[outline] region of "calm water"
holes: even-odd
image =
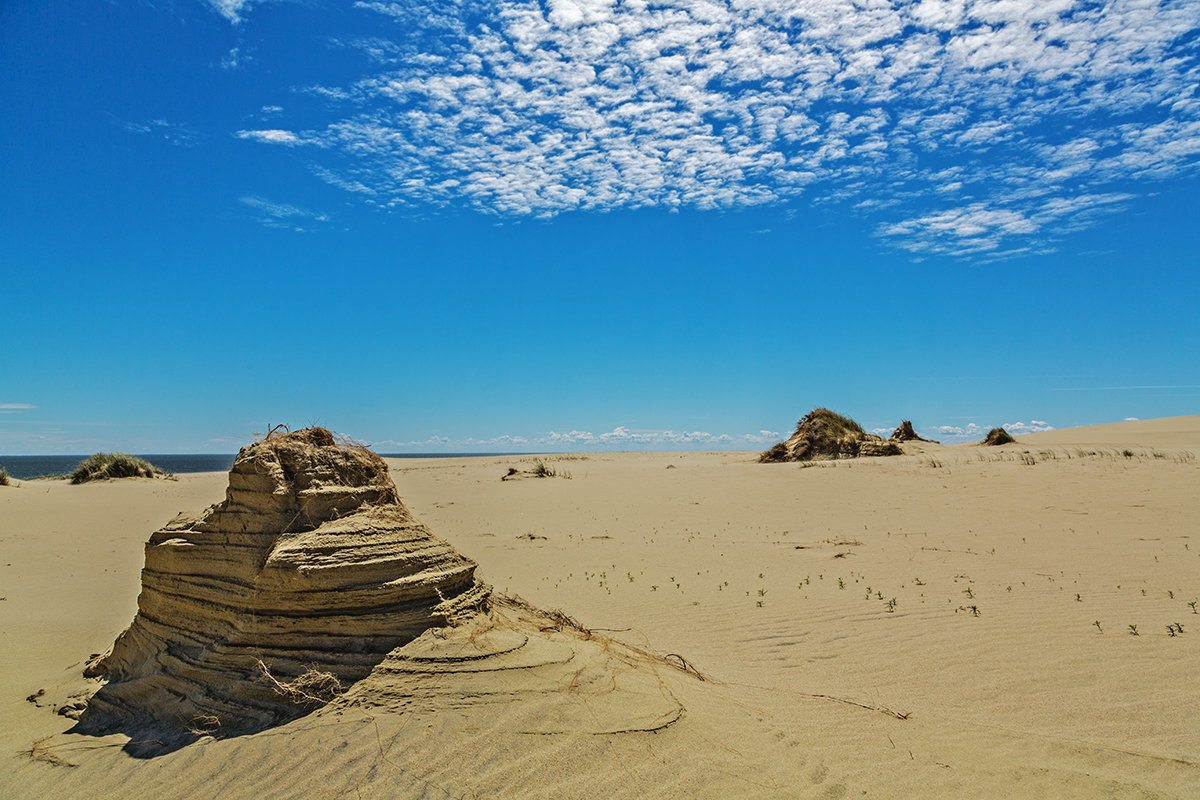
[[[9,456],[0,455],[0,467],[6,469],[10,476],[16,479],[26,479],[43,475],[71,473],[87,455],[43,455]],[[234,462],[235,454],[137,454],[151,463],[167,472],[180,474],[185,473],[228,471]],[[467,457],[513,455],[509,453],[410,453],[406,454],[380,454],[387,458],[422,458]]]

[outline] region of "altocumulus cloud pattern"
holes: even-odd
[[[864,0],[509,0],[429,4],[409,1],[355,3],[356,13],[379,15],[379,36],[346,38],[336,43],[362,52],[363,73],[346,85],[308,87],[334,110],[327,122],[301,129],[243,130],[237,135],[277,146],[307,148],[319,176],[382,206],[416,208],[464,205],[503,216],[550,216],[569,211],[649,207],[731,209],[765,205],[845,204],[858,210],[882,239],[919,255],[944,253],[997,257],[1050,247],[1057,234],[1086,226],[1161,180],[1193,172],[1200,160],[1200,3],[1190,0],[926,0],[910,3]],[[250,25],[248,0],[211,0],[229,19]]]

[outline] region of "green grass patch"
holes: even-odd
[[[79,464],[69,477],[72,484],[78,484],[98,480],[139,477],[151,478],[160,477],[172,477],[162,470],[144,459],[125,453],[94,453]]]

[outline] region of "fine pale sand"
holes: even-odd
[[[6,797],[158,796],[169,797],[597,797],[960,798],[965,797],[1200,798],[1200,614],[1200,415],[1042,433],[999,448],[907,443],[905,456],[816,463],[757,464],[753,453],[605,454],[545,458],[562,476],[500,481],[510,468],[532,470],[533,457],[390,460],[399,495],[418,519],[474,561],[495,590],[571,616],[592,635],[506,605],[507,627],[457,633],[441,644],[423,637],[328,707],[257,734],[199,740],[160,756],[133,757],[126,736],[66,734],[74,721],[56,713],[96,687],[80,674],[88,656],[106,650],[135,617],[146,538],[180,511],[199,511],[224,497],[226,474],[185,475],[173,482],[138,479],[80,486],[38,481],[0,490],[0,779]],[[438,654],[483,645],[498,653],[531,636],[538,644],[492,670],[411,666],[445,662]]]

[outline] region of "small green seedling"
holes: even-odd
[[[1190,601],[1188,604],[1194,614],[1197,614],[1197,601]]]
[[[889,613],[894,613],[897,602],[895,598],[891,598],[887,603],[887,609]]]
[[[1076,593],[1075,598],[1076,602],[1082,602],[1080,593]]]
[[[838,587],[839,589],[843,589],[845,588],[845,584],[843,579],[839,577],[838,580]]]
[[[1103,633],[1103,630],[1101,624],[1099,620],[1097,620],[1093,622],[1093,624],[1098,630],[1098,632]]]
[[[1139,635],[1138,628],[1136,624],[1128,624],[1128,628],[1130,635],[1137,636]]]
[[[968,598],[974,598],[974,594],[971,587],[967,587],[963,592]]]
[[[969,612],[970,611],[972,616],[977,617],[981,616],[981,613],[977,606],[973,605],[968,608]]]

